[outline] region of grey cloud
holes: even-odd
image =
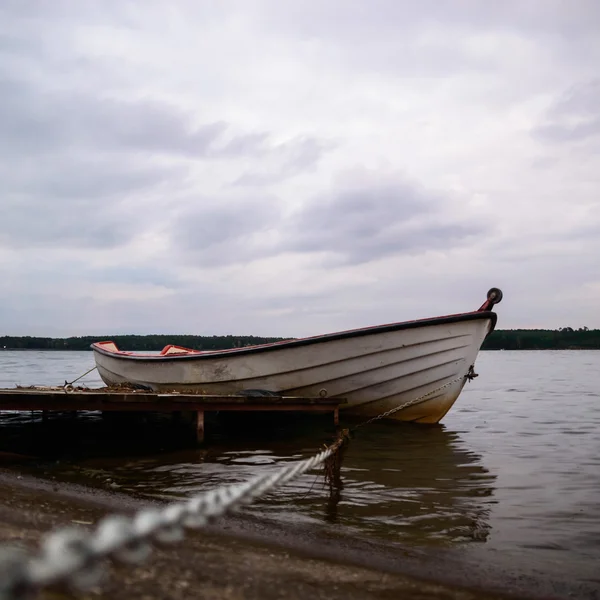
[[[50,91],[39,84],[16,75],[0,65],[0,154],[13,155],[17,151],[38,154],[52,152],[56,149],[75,146],[86,151],[158,154],[191,158],[222,159],[263,155],[286,156],[299,167],[302,161],[309,166],[319,159],[323,145],[314,138],[301,138],[282,144],[272,142],[267,132],[249,133],[232,131],[232,125],[224,121],[196,123],[192,114],[168,103],[147,99],[128,101],[84,92],[80,90]]]
[[[49,246],[54,248],[63,247],[92,248],[108,248],[120,245],[130,240],[134,233],[130,224],[124,222],[114,210],[106,210],[98,211],[89,206],[66,206],[52,203],[40,203],[30,199],[21,200],[3,207],[3,221],[0,227],[0,243],[15,248],[27,248]]]
[[[144,165],[132,159],[124,165],[118,158],[95,157],[89,156],[82,158],[57,152],[56,156],[47,158],[40,162],[23,159],[20,164],[4,166],[0,166],[0,176],[3,182],[1,194],[8,197],[12,196],[43,200],[65,204],[78,201],[94,202],[100,211],[104,207],[99,200],[110,198],[125,199],[129,194],[147,190],[154,187],[181,179],[188,172],[180,167],[167,167],[149,163]]]
[[[90,131],[90,121],[87,115],[81,115],[81,121],[76,124],[81,132],[89,133],[94,143],[102,143],[107,147],[111,146],[146,152],[187,155],[191,157],[204,157],[210,154],[215,143],[227,128],[227,124],[223,122],[208,123],[195,127],[185,113],[165,104],[148,101],[128,102],[105,101],[96,104],[92,103],[88,108],[93,115],[93,131]]]
[[[264,11],[262,17],[272,26],[284,27],[297,35],[308,37],[319,36],[355,37],[357,43],[364,36],[374,39],[382,35],[403,33],[412,28],[427,25],[443,25],[448,28],[457,27],[477,28],[478,30],[501,29],[531,33],[548,31],[569,33],[588,32],[595,34],[600,16],[600,7],[595,0],[588,0],[567,4],[560,0],[545,0],[541,2],[523,2],[519,0],[507,0],[501,3],[490,3],[477,0],[465,0],[461,2],[439,2],[435,0],[424,0],[418,3],[407,0],[374,0],[366,4],[361,0],[345,0],[324,3],[317,0],[307,0],[301,4],[272,3],[266,0],[260,3]]]
[[[291,216],[281,209],[287,198],[262,195],[259,189],[316,168],[330,146],[316,136],[281,142],[281,135],[309,118],[341,122],[322,129],[337,130],[346,123],[356,139],[331,161],[333,169],[356,162],[401,164],[411,142],[399,139],[385,147],[372,145],[385,127],[428,121],[418,95],[428,89],[427,107],[437,102],[439,121],[460,122],[477,102],[473,127],[453,150],[447,143],[436,148],[440,133],[433,128],[423,137],[435,158],[418,152],[404,162],[414,172],[433,172],[437,182],[455,181],[469,191],[483,186],[488,197],[498,194],[510,205],[517,193],[493,167],[503,160],[531,203],[565,202],[573,196],[594,197],[592,144],[600,147],[597,80],[560,95],[534,133],[540,141],[585,146],[589,181],[568,182],[578,175],[577,155],[555,147],[554,168],[560,191],[547,180],[532,185],[525,165],[529,144],[515,130],[556,83],[596,72],[600,4],[596,0],[562,1],[455,2],[392,0],[308,0],[298,3],[234,0],[230,3],[144,2],[144,9],[116,0],[99,2],[6,0],[0,2],[0,242],[20,252],[0,252],[4,279],[18,273],[21,294],[5,294],[3,326],[38,335],[56,324],[56,333],[112,330],[277,333],[297,334],[437,311],[441,301],[434,291],[451,286],[458,310],[494,284],[513,289],[512,301],[502,305],[503,325],[530,324],[532,318],[563,326],[561,314],[578,311],[597,319],[597,297],[581,295],[578,302],[540,302],[535,289],[549,289],[561,277],[573,289],[596,278],[597,229],[589,217],[589,230],[544,231],[541,223],[525,237],[513,229],[515,217],[497,205],[481,208],[495,214],[500,234],[481,240],[491,225],[468,216],[466,207],[444,208],[445,198],[402,181],[383,177],[335,186],[329,193],[310,198],[326,174],[284,188],[293,204],[312,203]],[[311,267],[286,281],[289,269],[277,266],[278,290],[255,289],[244,269],[224,270],[230,277],[217,293],[189,280],[181,267],[231,265],[290,252],[303,253],[301,259],[290,255],[290,268]],[[212,82],[209,97],[195,85],[181,89],[190,76],[177,61],[161,62],[161,52],[196,51],[194,35],[205,52],[205,26],[222,33],[206,74],[200,66],[196,78]],[[435,277],[423,277],[418,260],[398,260],[404,272],[392,282],[381,274],[381,264],[354,270],[353,265],[394,255],[408,255],[472,245],[464,263],[430,257]],[[296,69],[300,98],[308,91],[324,95],[317,111],[283,99],[271,117],[258,102],[280,83],[277,69]],[[160,236],[161,259],[158,265],[154,250],[136,245],[133,256],[123,256],[124,267],[94,268],[81,248],[94,248],[93,263],[104,263],[103,249],[120,245],[149,227]],[[474,174],[472,153],[488,143],[478,139],[478,118],[503,119],[506,99],[495,99],[496,89],[528,102],[512,113],[505,132],[487,131],[498,146],[480,154],[481,163]],[[177,289],[177,311],[172,311],[172,298],[123,297],[119,282]],[[242,72],[245,57],[231,65],[250,36],[256,37],[256,56],[266,58],[258,80]],[[99,281],[120,293],[77,301],[64,291],[69,283],[91,296],[85,286]],[[139,96],[145,88],[195,103],[193,110]],[[229,117],[238,110],[257,125],[257,130],[238,130]],[[202,114],[203,101],[213,104],[223,98],[223,115]],[[186,167],[193,162],[207,181],[187,180]],[[217,190],[208,197],[189,197],[195,188]],[[400,94],[409,76],[418,80],[406,97]],[[230,20],[248,27],[239,39]],[[539,64],[521,64],[521,55],[541,59]],[[171,233],[171,248],[162,249],[163,234]],[[374,104],[388,105],[380,115],[369,112]],[[497,240],[496,252],[477,260]],[[238,185],[221,188],[223,175]],[[53,254],[48,250],[64,247],[74,251]],[[282,125],[275,136],[270,126],[275,120]],[[267,313],[269,309],[287,314],[279,319]],[[13,253],[25,258],[16,266]],[[73,264],[60,262],[65,253]],[[143,56],[145,44],[155,47]]]
[[[407,253],[419,253],[429,249],[449,248],[464,242],[467,238],[480,234],[488,227],[481,223],[457,222],[443,218],[440,212],[444,200],[402,180],[390,183],[376,183],[334,193],[330,199],[321,199],[306,206],[294,217],[287,238],[286,249],[301,252],[327,252],[337,256],[336,262],[360,264],[392,254]]]
[[[360,0],[331,0],[325,3],[318,0],[306,0],[301,3],[279,3],[268,0],[256,0],[250,4],[243,0],[222,4],[209,4],[187,1],[178,3],[181,11],[189,20],[217,20],[227,12],[246,13],[266,22],[271,26],[291,28],[301,36],[323,32],[327,34],[360,31],[403,31],[413,24],[436,23],[452,26],[462,24],[480,28],[488,26],[503,27],[530,32],[554,28],[571,32],[592,30],[600,15],[600,8],[595,0],[583,0],[567,4],[560,0],[527,1],[510,0],[500,3],[481,2],[477,0],[464,0],[460,2],[439,2],[435,0],[426,0],[416,3],[406,0],[373,0],[367,4]],[[3,0],[0,10],[6,16],[94,22],[111,22],[118,20],[122,25],[135,24],[135,13],[127,4],[119,0],[104,0],[98,3],[84,3],[73,0],[54,0],[50,3],[39,0]],[[147,2],[149,12],[161,7],[161,3]]]
[[[534,39],[545,45],[556,63],[568,63],[575,58],[581,61],[592,61],[589,50],[597,35],[600,19],[600,4],[594,0],[566,3],[560,0],[548,0],[544,2],[513,0],[497,3],[468,0],[457,2],[394,0],[376,0],[366,3],[361,0],[323,2],[314,0],[293,4],[264,1],[260,2],[261,10],[256,18],[264,29],[282,31],[283,35],[309,42],[317,42],[329,46],[343,46],[344,51],[335,53],[353,72],[360,68],[376,75],[384,71],[398,75],[423,77],[451,75],[467,71],[485,72],[487,76],[498,67],[502,51],[499,47],[496,59],[488,52],[476,52],[476,46],[467,47],[455,42],[456,38],[475,34],[479,37],[491,33],[526,36],[530,40]],[[547,44],[550,36],[553,44]]]
[[[97,96],[76,91],[50,93],[47,86],[32,75],[39,67],[21,71],[11,67],[11,59],[27,52],[26,42],[9,46],[14,52],[0,56],[0,202],[2,213],[0,221],[0,245],[16,248],[108,248],[125,244],[137,234],[145,215],[132,213],[123,201],[132,196],[184,177],[185,168],[161,165],[131,148],[136,145],[148,145],[151,155],[155,141],[150,134],[144,139],[144,117],[160,127],[156,138],[165,138],[166,148],[177,146],[176,136],[181,133],[181,118],[159,108],[142,106],[142,111],[112,101],[103,106]],[[198,145],[202,141],[188,136],[186,143]],[[212,132],[201,131],[202,137],[210,137]]]
[[[0,81],[0,193],[2,216],[0,223],[0,243],[15,247],[59,247],[106,248],[126,243],[136,234],[131,215],[124,210],[122,201],[130,196],[181,178],[186,172],[180,167],[166,167],[132,154],[121,153],[99,143],[100,135],[86,137],[85,127],[75,127],[82,114],[94,103],[79,103],[80,98],[64,96],[61,103],[25,83],[6,78]],[[90,111],[87,118],[91,128],[97,125],[95,112]]]
[[[12,56],[35,55],[38,48],[33,40],[26,40],[15,34],[0,30],[0,55],[5,57]]]
[[[394,182],[370,182],[346,186],[327,197],[316,198],[297,212],[284,218],[277,197],[256,197],[240,203],[239,199],[223,197],[220,204],[216,204],[214,199],[196,199],[194,208],[184,211],[173,226],[174,241],[177,248],[185,254],[191,252],[190,261],[199,265],[218,266],[226,264],[243,264],[256,259],[288,252],[311,253],[330,253],[330,264],[360,264],[395,254],[417,254],[428,250],[452,248],[488,231],[488,224],[466,219],[458,223],[444,216],[441,211],[444,199],[398,179]],[[278,238],[272,238],[270,233],[273,229],[279,232]]]
[[[57,147],[67,147],[75,144],[80,148],[95,152],[104,151],[155,153],[196,157],[205,157],[219,153],[213,148],[228,127],[224,122],[208,123],[196,126],[187,113],[167,104],[145,100],[129,102],[106,98],[102,99],[79,93],[43,93],[37,88],[21,81],[6,78],[0,81],[0,129],[4,134],[0,142],[0,152],[10,153],[17,149],[30,152],[48,152]],[[250,151],[252,147],[246,142],[245,150]]]
[[[224,156],[231,156],[248,155],[266,147],[268,140],[268,132],[240,135],[227,142],[220,150],[220,154]]]
[[[125,244],[137,233],[136,227],[144,219],[127,210],[123,202],[129,195],[162,185],[180,175],[180,170],[150,165],[142,167],[133,162],[123,164],[117,160],[86,160],[58,154],[41,162],[22,159],[14,164],[0,164],[2,218],[0,222],[0,243],[15,247],[71,247],[102,248]]]
[[[43,26],[43,24],[51,24],[54,29],[62,23],[69,27],[73,22],[82,23],[89,23],[95,25],[113,24],[116,20],[121,27],[127,26],[135,21],[131,17],[135,12],[135,4],[118,0],[107,0],[100,2],[91,1],[83,2],[76,0],[53,0],[49,2],[42,0],[2,0],[0,7],[0,23],[12,21],[22,26]],[[150,0],[146,5],[151,5]]]
[[[545,121],[533,129],[532,133],[534,137],[542,141],[557,142],[580,142],[600,135],[600,80],[596,79],[576,85],[560,96],[546,113]]]
[[[170,288],[176,288],[179,284],[179,279],[173,269],[162,268],[155,266],[141,266],[137,267],[124,265],[116,267],[87,268],[85,275],[95,282],[104,283],[122,283],[136,285],[148,284]]]
[[[249,198],[222,196],[219,201],[214,198],[195,198],[188,201],[191,206],[180,214],[172,227],[174,245],[182,253],[182,258],[193,264],[213,267],[236,263],[243,264],[268,253],[260,242],[249,243],[250,237],[259,234],[266,236],[269,229],[277,225],[280,219],[277,199],[269,196]]]
[[[175,157],[225,160],[240,157],[272,157],[284,163],[275,179],[280,180],[314,166],[329,146],[313,137],[301,137],[285,143],[273,143],[267,132],[251,133],[228,133],[233,127],[224,121],[195,124],[191,114],[167,103],[149,100],[125,101],[108,98],[104,99],[81,93],[45,93],[32,84],[2,75],[0,69],[0,131],[4,132],[0,140],[0,154],[14,158],[16,152],[31,154],[48,154],[60,149],[77,147],[79,151],[94,153],[108,152],[142,156],[159,155]],[[266,183],[274,177],[271,173],[262,183]]]
[[[534,132],[536,137],[541,140],[555,142],[575,142],[585,140],[591,137],[594,137],[600,134],[600,117],[590,120],[586,122],[573,125],[555,123],[547,125],[542,125],[536,128]]]
[[[16,247],[37,246],[102,248],[125,243],[140,231],[146,216],[152,214],[152,205],[140,196],[151,190],[155,193],[168,184],[170,198],[178,196],[185,187],[188,166],[187,159],[232,160],[242,157],[283,158],[285,167],[280,179],[314,165],[321,157],[321,143],[313,138],[301,138],[284,143],[273,143],[268,132],[248,133],[229,132],[234,128],[224,121],[196,124],[192,114],[166,103],[148,100],[126,101],[102,97],[77,87],[67,92],[53,88],[8,68],[6,56],[0,62],[0,196],[2,215],[0,222],[0,243]],[[122,201],[137,195],[138,201],[149,208],[136,214],[126,211]],[[202,238],[226,229],[230,215],[225,215],[216,225],[216,229],[203,232]],[[197,240],[191,232],[187,238],[197,244]]]
[[[0,138],[0,154],[7,156],[15,156],[19,151],[29,154],[52,150],[59,141],[61,129],[57,122],[62,112],[57,110],[57,118],[52,119],[45,105],[45,99],[43,94],[22,82],[2,76],[0,69],[0,130],[2,134]]]
[[[591,80],[574,86],[565,93],[554,105],[549,112],[550,118],[560,118],[565,116],[596,115],[600,112],[600,79]]]
[[[310,137],[301,137],[273,146],[272,153],[275,164],[267,170],[247,172],[234,181],[233,186],[262,186],[276,183],[315,168],[325,153],[334,148],[333,143],[329,143]]]
[[[565,228],[565,231],[561,237],[561,241],[568,243],[573,242],[578,243],[585,242],[587,251],[595,257],[600,255],[600,216],[597,211],[594,217],[590,218],[588,222],[579,224],[575,226]],[[593,243],[594,248],[591,247]]]

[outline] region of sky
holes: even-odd
[[[133,333],[235,334],[294,337],[478,309],[492,285],[502,288],[505,300],[497,307],[500,328],[600,327],[600,3],[596,0],[507,0],[497,3],[474,0],[289,0],[2,0],[0,10],[0,335],[98,335]]]

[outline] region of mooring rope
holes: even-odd
[[[144,509],[131,518],[115,515],[104,518],[93,531],[87,531],[72,527],[57,530],[46,536],[38,553],[31,556],[16,548],[0,548],[0,600],[28,600],[42,588],[60,583],[66,583],[79,590],[85,590],[97,584],[104,573],[103,562],[110,557],[126,563],[138,563],[149,557],[152,542],[168,543],[183,540],[185,528],[199,528],[243,504],[248,504],[257,498],[320,465],[336,453],[345,441],[347,430],[332,445],[310,458],[287,465],[275,473],[259,475],[243,483],[235,484],[195,496],[184,502],[172,503],[161,509]]]
[[[335,442],[310,458],[289,464],[272,474],[261,474],[245,482],[224,487],[192,497],[186,501],[172,503],[160,509],[150,508],[142,510],[130,518],[118,515],[107,515],[92,531],[68,526],[45,535],[38,553],[31,554],[15,547],[0,547],[0,600],[29,600],[43,588],[65,582],[77,590],[85,590],[97,585],[104,573],[105,561],[110,558],[124,563],[137,564],[149,557],[153,542],[170,543],[183,540],[185,528],[201,528],[210,521],[254,500],[331,459],[349,439],[349,431],[343,429]],[[474,377],[471,366],[469,372],[419,397],[383,413],[356,426],[353,430],[415,405],[463,379]]]
[[[93,371],[97,369],[97,366],[94,366],[84,373],[72,381],[70,382],[65,381],[63,387],[68,393],[68,391],[72,391],[72,385]]]

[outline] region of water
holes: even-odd
[[[597,564],[600,557],[600,351],[508,352],[481,352],[476,368],[481,377],[469,384],[441,426],[429,427],[381,423],[362,429],[350,443],[342,467],[343,488],[340,495],[331,495],[314,473],[306,475],[246,509],[256,515],[426,548],[447,548],[463,557],[580,581],[598,581]],[[186,450],[168,443],[151,425],[139,424],[135,441],[127,428],[120,442],[114,430],[107,434],[98,415],[91,414],[76,423],[61,418],[48,425],[70,430],[70,437],[56,436],[56,452],[61,452],[60,439],[69,445],[59,464],[43,459],[26,468],[42,475],[116,489],[144,497],[179,498],[220,485],[244,480],[263,470],[310,455],[328,438],[326,421],[274,421],[265,432],[248,432],[249,418],[243,430],[233,424],[210,425],[208,446]],[[90,352],[0,351],[0,387],[35,384],[60,384],[73,379],[94,365]],[[3,440],[39,438],[40,424],[30,425],[31,415],[3,414],[2,421]],[[101,384],[94,372],[82,380],[89,386]],[[97,444],[108,434],[111,443]]]

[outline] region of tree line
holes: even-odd
[[[532,329],[504,330],[495,330],[484,342],[482,349],[487,350],[556,350],[579,349],[600,349],[600,329],[591,330],[586,327],[575,329],[567,327],[554,330]]]
[[[115,336],[91,336],[58,338],[21,336],[23,337],[8,336],[0,337],[0,349],[7,349],[74,350],[89,350],[92,343],[109,340],[115,342],[119,349],[131,351],[160,351],[167,345],[172,344],[198,350],[218,350],[274,342],[285,338],[260,337],[254,336],[206,336],[184,335],[117,335]]]
[[[27,336],[0,336],[0,349],[15,350],[89,350],[92,343],[97,341],[110,340],[114,341],[120,349],[134,351],[159,351],[168,344],[172,344],[199,350],[219,350],[280,341],[288,338],[244,336],[145,335],[119,335],[115,336],[96,337],[92,336],[58,338]],[[532,329],[506,330],[495,330],[485,341],[481,349],[488,350],[529,350],[600,349],[600,330],[596,329],[564,327],[556,330]]]

